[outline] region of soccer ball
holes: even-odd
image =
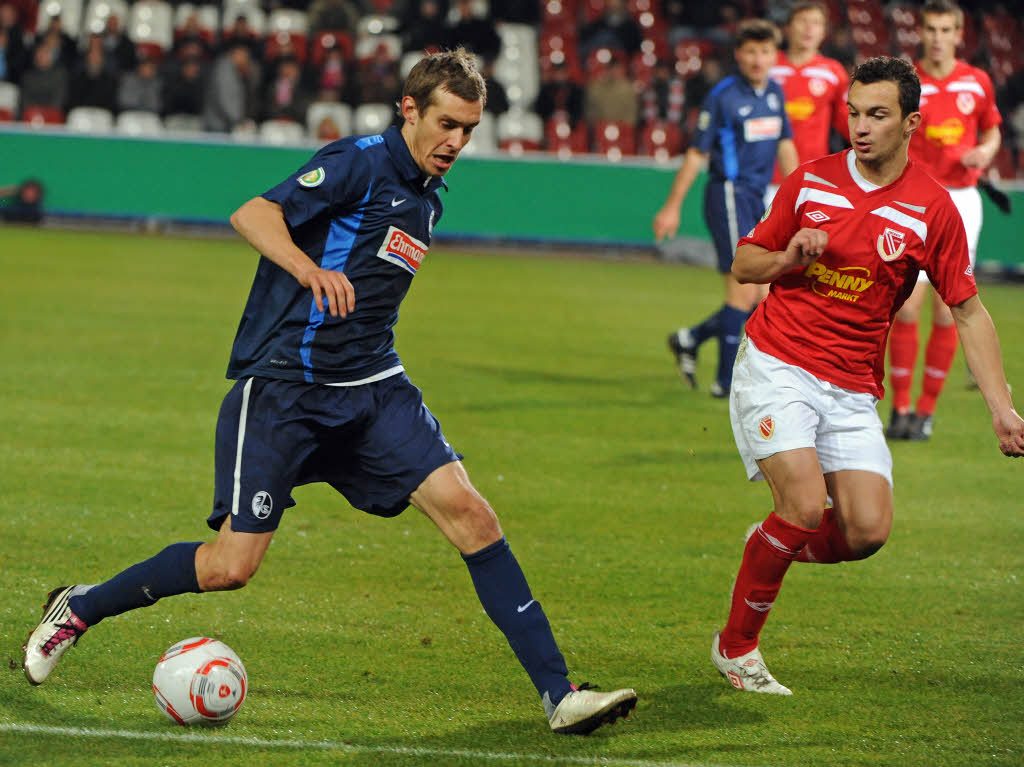
[[[182,726],[197,724],[224,724],[239,710],[246,696],[247,676],[244,666],[235,652],[220,640],[203,637],[193,637],[177,643],[168,649],[157,662],[153,677],[153,690],[157,705],[168,718]]]

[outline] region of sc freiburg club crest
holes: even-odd
[[[901,256],[904,251],[906,246],[905,239],[905,233],[887,226],[883,233],[877,237],[876,247],[878,254],[883,261],[889,262],[895,260]]]

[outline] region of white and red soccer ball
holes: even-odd
[[[236,714],[245,699],[247,688],[247,676],[244,666],[236,653],[224,643],[215,639],[203,637],[193,637],[177,643],[167,650],[157,663],[153,678],[153,690],[157,705],[168,718],[182,726],[197,724],[223,724]]]

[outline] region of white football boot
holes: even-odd
[[[633,689],[621,689],[606,693],[595,691],[589,684],[585,683],[566,694],[552,711],[546,693],[544,700],[549,716],[549,723],[552,731],[562,734],[588,734],[604,724],[612,724],[620,717],[628,717],[629,713],[637,704],[637,696]]]
[[[791,695],[792,691],[779,683],[768,670],[758,648],[734,659],[724,657],[719,650],[719,638],[720,632],[716,631],[713,636],[711,658],[718,671],[738,690],[781,695]]]
[[[39,685],[45,681],[67,649],[77,643],[78,639],[88,628],[71,610],[67,603],[70,597],[85,592],[90,586],[69,586],[57,588],[51,591],[43,608],[43,618],[32,632],[23,646],[24,654],[22,667],[29,682],[34,685]]]

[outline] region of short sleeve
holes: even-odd
[[[706,97],[699,114],[696,128],[690,145],[706,154],[710,153],[719,129],[723,124],[724,117],[720,104],[720,100],[715,89]]]
[[[977,288],[970,261],[966,234],[961,216],[951,201],[947,199],[938,214],[928,233],[928,241],[927,259],[923,267],[936,291],[947,305],[954,306],[976,294]]]
[[[740,239],[738,245],[754,244],[772,251],[785,250],[793,236],[799,229],[799,217],[796,210],[796,202],[801,182],[799,179],[801,174],[794,172],[785,178],[773,199],[759,222],[747,236]]]
[[[979,118],[979,128],[982,130],[987,130],[995,126],[1002,124],[1003,120],[997,108],[993,85],[988,75],[978,70],[977,75],[978,79],[981,83],[986,97],[986,107]]]
[[[370,185],[372,174],[367,153],[352,145],[329,145],[315,155],[295,173],[262,195],[266,199],[281,205],[285,220],[291,228],[295,228],[323,214],[353,206],[363,199]]]

